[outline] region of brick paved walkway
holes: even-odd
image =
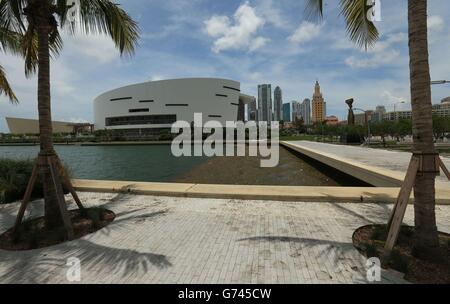
[[[73,256],[81,260],[82,283],[365,283],[365,259],[352,247],[351,236],[355,228],[373,222],[386,222],[391,206],[378,204],[301,203],[176,198],[89,193],[81,193],[82,200],[92,205],[102,205],[116,212],[117,218],[110,226],[96,233],[75,241],[43,249],[26,252],[14,252],[0,251],[0,283],[66,283],[67,259]],[[12,225],[18,204],[0,206],[0,233]],[[438,206],[438,220],[441,230],[450,232],[450,206]],[[42,202],[34,202],[31,209],[31,216],[42,215]],[[382,282],[403,282],[389,273],[384,273]],[[407,222],[411,224],[412,212],[411,206],[406,215]]]

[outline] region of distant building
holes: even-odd
[[[296,127],[294,125],[293,122],[284,122],[283,128],[286,129],[292,129]]]
[[[383,117],[386,112],[386,110],[385,106],[380,105],[378,106],[377,106],[375,111],[374,111],[372,116],[371,119],[372,122],[379,122],[383,120]]]
[[[401,119],[411,119],[412,117],[412,111],[398,111],[394,112],[389,112],[384,114],[383,116],[383,120],[393,121]]]
[[[298,119],[303,119],[301,111],[301,105],[300,103],[296,101],[292,101],[292,120],[293,122]]]
[[[450,117],[450,97],[447,97],[442,100],[440,104],[437,104],[433,105],[433,114],[438,116],[445,117]]]
[[[30,119],[16,118],[6,117],[7,124],[9,129],[10,133],[16,135],[37,135],[40,133],[39,128],[39,120]],[[59,133],[64,134],[71,134],[92,133],[94,129],[93,124],[87,123],[73,123],[69,122],[53,121],[52,123],[53,133],[55,134]]]
[[[107,130],[120,135],[127,139],[155,138],[166,132],[170,133],[172,125],[178,121],[193,122],[196,113],[203,113],[203,123],[211,121],[217,121],[224,125],[228,121],[245,121],[245,105],[255,99],[253,96],[242,94],[240,88],[240,83],[233,80],[214,78],[184,78],[144,82],[130,85],[105,92],[94,100],[94,109],[95,129],[100,130]]]
[[[373,111],[369,110],[364,113],[361,113],[355,114],[355,125],[357,125],[366,126],[368,123],[373,121],[373,118],[375,114],[375,111]]]
[[[441,103],[432,105],[432,114],[441,117],[450,117],[450,97],[449,97],[442,99]],[[406,111],[387,112],[383,116],[383,120],[387,120],[394,121],[400,119],[412,119],[412,113],[411,109]]]
[[[248,105],[248,120],[251,121],[258,121],[258,115],[256,99],[253,99]]]
[[[385,106],[381,105],[378,105],[376,108],[375,112],[381,113],[385,114],[383,113],[386,113],[386,109]]]
[[[326,117],[326,104],[324,100],[323,96],[321,92],[320,85],[318,81],[316,81],[313,97],[312,102],[312,123],[316,123],[318,122],[320,123],[324,121]]]
[[[312,125],[311,112],[311,100],[309,99],[304,99],[304,100],[300,106],[300,113],[303,119],[305,125]]]
[[[274,120],[277,121],[281,121],[283,118],[283,109],[282,92],[281,88],[278,86],[277,86],[274,91]]]
[[[333,115],[331,116],[326,117],[325,122],[328,125],[338,125],[339,121],[337,117]]]
[[[292,112],[292,103],[286,103],[284,104],[283,105],[283,121],[286,122],[291,122],[292,120],[291,116]]]
[[[268,122],[272,121],[273,114],[272,111],[272,95],[271,84],[263,84],[258,86],[258,120]]]

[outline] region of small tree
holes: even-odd
[[[303,118],[301,117],[295,117],[294,122],[294,126],[295,130],[299,133],[305,133],[306,131],[306,129]]]

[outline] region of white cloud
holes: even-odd
[[[259,36],[254,39],[249,48],[249,51],[252,52],[264,46],[269,41],[270,41],[269,39]]]
[[[345,58],[345,64],[353,68],[377,68],[377,67],[394,63],[400,56],[400,51],[394,48],[395,45],[407,41],[407,35],[402,32],[398,32],[400,33],[391,34],[385,39],[376,43],[373,48],[369,49],[363,54],[359,56],[352,56]]]
[[[437,15],[433,15],[428,17],[428,27],[429,31],[441,31],[444,29],[445,23],[442,17],[441,17]]]
[[[375,68],[381,66],[379,65],[384,65],[389,64],[399,57],[400,52],[396,50],[387,50],[389,51],[377,52],[373,55],[366,58],[362,58],[353,56],[351,56],[345,59],[345,63],[349,66],[353,68]]]
[[[259,0],[256,4],[256,11],[267,20],[267,22],[278,28],[285,29],[289,29],[289,24],[285,15],[279,7],[280,3],[281,2],[277,1],[277,5],[274,5],[274,0]]]
[[[235,49],[244,49],[252,51],[262,47],[267,43],[268,39],[260,36],[256,36],[256,32],[261,28],[262,28],[265,22],[263,18],[257,16],[255,10],[246,2],[237,9],[233,17],[233,22],[226,16],[214,16],[204,22],[206,33],[213,38],[217,38],[214,43],[212,50],[216,53],[226,50]]]
[[[114,60],[119,58],[120,55],[113,42],[111,38],[104,35],[79,35],[73,36],[69,35],[65,35],[63,38],[66,43],[65,49],[66,48],[74,49],[84,56],[89,57],[96,60],[97,63],[103,64],[108,63]]]
[[[395,103],[406,102],[407,100],[405,97],[401,96],[397,96],[393,95],[390,91],[386,90],[384,90],[380,95],[381,98],[386,101],[393,104]],[[398,107],[396,108],[400,109],[402,108],[402,104],[400,104],[396,106]]]
[[[230,21],[228,17],[226,16],[214,16],[209,19],[209,20],[205,21],[206,28],[206,32],[212,37],[217,37],[223,35],[228,32],[228,31],[230,27]]]
[[[302,44],[306,42],[310,41],[315,38],[319,35],[323,26],[323,24],[317,24],[306,21],[305,21],[300,24],[300,25],[295,31],[288,39],[290,41],[297,44]]]

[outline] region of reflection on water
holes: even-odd
[[[181,157],[179,158],[172,156],[170,145],[141,145],[137,146],[56,146],[55,148],[60,157],[67,166],[71,169],[74,178],[87,179],[112,180],[160,182],[172,181],[178,176],[192,169],[193,167],[207,159],[206,157]],[[39,146],[0,146],[0,158],[27,159],[31,159],[36,157],[39,150]]]

